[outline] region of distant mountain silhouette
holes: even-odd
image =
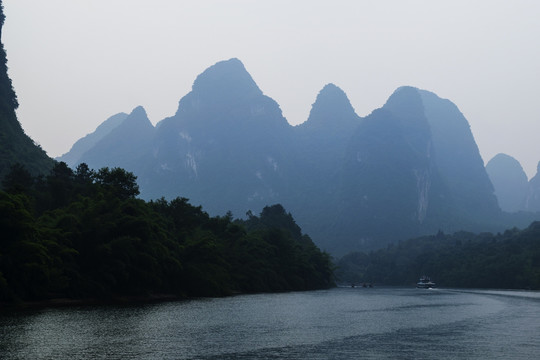
[[[315,102],[312,106],[308,120],[297,127],[314,133],[318,131],[336,133],[341,133],[341,137],[346,132],[358,125],[360,119],[354,110],[344,91],[336,85],[330,83],[324,86],[318,95]],[[326,137],[332,137],[327,135]]]
[[[55,160],[66,162],[69,166],[74,167],[81,162],[81,158],[85,153],[96,145],[96,144],[124,121],[128,114],[124,113],[119,113],[107,119],[97,127],[95,131],[78,140],[72,147],[69,152],[55,159]]]
[[[294,174],[290,181],[294,190],[287,202],[290,210],[294,212],[297,220],[303,224],[312,233],[321,233],[328,229],[328,213],[338,206],[336,196],[338,192],[339,180],[339,172],[343,165],[347,147],[351,135],[360,123],[361,119],[355,112],[343,90],[333,84],[327,84],[319,93],[306,122],[294,127],[294,144],[295,150],[292,154],[296,156]]]
[[[9,171],[12,165],[18,163],[24,166],[30,173],[35,175],[47,173],[53,166],[54,162],[39,146],[34,143],[32,139],[25,134],[16,116],[15,110],[18,106],[17,98],[10,79],[7,72],[7,59],[3,44],[4,43],[0,43],[0,182]],[[5,18],[3,11],[2,1],[0,0],[0,39]]]
[[[363,119],[350,139],[345,162],[341,169],[339,199],[333,231],[337,240],[335,244],[322,245],[336,253],[343,253],[352,248],[373,247],[393,240],[441,230],[448,231],[463,228],[471,229],[485,227],[500,212],[478,150],[466,121],[455,105],[429,92],[411,87],[400,87],[392,94],[384,106]]]
[[[365,246],[372,247],[382,239],[388,241],[397,236],[408,237],[421,231],[421,227],[428,214],[433,168],[429,157],[431,145],[429,126],[423,112],[422,104],[418,92],[412,88],[401,88],[390,97],[384,107],[375,111],[364,119],[351,137],[346,153],[346,159],[341,170],[339,199],[340,205],[336,210],[336,220],[340,243],[348,241],[359,241]],[[354,234],[362,234],[361,239],[355,239]]]
[[[486,166],[486,170],[495,189],[495,194],[497,197],[499,205],[503,211],[510,212],[524,211],[529,186],[527,176],[519,162],[514,158],[508,155],[500,153],[491,159]]]
[[[238,59],[231,59],[216,64],[199,75],[193,84],[192,91],[181,99],[175,115],[160,122],[157,127],[152,150],[152,162],[146,173],[139,175],[149,183],[144,195],[153,198],[163,196],[169,197],[185,195],[197,204],[204,204],[205,209],[213,213],[224,213],[229,210],[241,217],[250,209],[256,211],[285,197],[289,190],[287,178],[290,172],[289,163],[292,129],[283,116],[277,103],[263,94]]]
[[[540,212],[540,161],[537,167],[537,172],[535,176],[529,181],[529,188],[526,200],[526,204],[525,206],[526,210],[536,212]]]
[[[148,118],[146,112],[143,107],[140,106],[135,109],[107,134],[97,141],[95,145],[82,154],[79,162],[86,162],[90,167],[95,168],[106,166],[111,167],[123,167],[127,170],[132,171],[141,171],[141,160],[151,152],[151,146],[153,137],[154,127]],[[121,118],[124,116],[116,115]]]
[[[459,230],[501,230],[503,220],[493,189],[467,121],[454,104],[430,92],[410,87],[401,87],[394,92],[383,107],[363,119],[357,115],[343,90],[330,83],[319,92],[306,123],[292,127],[284,118],[278,104],[263,93],[238,59],[217,62],[197,77],[190,92],[181,99],[176,113],[152,126],[140,107],[78,157],[94,168],[105,166],[121,166],[136,173],[144,199],[183,196],[213,214],[224,214],[230,210],[236,216],[244,216],[248,210],[258,214],[265,205],[279,203],[293,213],[300,226],[321,246],[335,254],[342,254],[352,250],[377,248],[395,240],[441,230],[448,232]]]
[[[332,84],[327,84],[319,93],[315,102],[312,107],[307,121],[295,127],[295,141],[300,144],[299,148],[301,161],[311,163],[310,165],[325,171],[324,177],[329,171],[328,166],[334,167],[340,163],[340,158],[343,158],[347,143],[352,133],[360,123],[361,119],[354,111],[345,93],[338,87]]]
[[[487,174],[477,145],[475,141],[468,122],[456,105],[446,99],[442,99],[429,91],[419,90],[423,103],[426,117],[430,126],[432,137],[434,155],[440,175],[451,194],[451,203],[455,206],[458,212],[468,218],[483,222],[497,215],[499,211],[493,187]],[[445,203],[450,200],[445,198]]]

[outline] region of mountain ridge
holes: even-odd
[[[74,167],[81,161],[79,161],[82,155],[91,148],[96,145],[97,142],[107,135],[124,121],[128,114],[121,112],[110,117],[100,124],[95,130],[76,141],[68,152],[56,158],[57,161],[65,161],[70,167]]]
[[[502,215],[469,124],[455,104],[428,91],[406,86],[397,89],[381,108],[362,118],[356,114],[345,92],[334,84],[326,84],[318,94],[306,122],[292,127],[283,116],[279,104],[263,93],[238,58],[233,58],[213,65],[196,77],[191,91],[180,99],[178,109],[174,115],[160,121],[156,127],[143,129],[144,145],[130,151],[115,149],[112,143],[107,151],[109,160],[116,151],[129,157],[117,166],[130,165],[140,180],[142,197],[149,198],[184,196],[214,214],[223,214],[230,210],[238,217],[250,211],[258,212],[269,203],[280,203],[292,212],[299,223],[318,245],[335,254],[358,249],[375,248],[405,237],[416,236],[443,230],[499,230]]]

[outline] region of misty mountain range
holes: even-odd
[[[122,167],[138,176],[142,197],[146,199],[185,197],[212,214],[225,214],[228,210],[240,218],[250,211],[257,213],[266,205],[281,203],[318,245],[335,254],[380,247],[389,242],[439,231],[450,232],[459,230],[498,231],[511,226],[526,226],[534,216],[529,214],[507,216],[498,205],[497,194],[502,208],[507,211],[540,211],[540,178],[538,173],[527,186],[526,194],[520,193],[527,206],[508,205],[498,185],[504,182],[496,169],[487,173],[467,121],[454,104],[430,92],[410,87],[399,87],[383,106],[364,118],[357,116],[344,91],[332,84],[326,85],[319,93],[306,122],[292,127],[283,116],[278,104],[262,92],[238,59],[231,59],[213,65],[197,77],[190,92],[180,100],[177,113],[153,126],[142,107],[138,107],[129,114],[118,114],[108,119],[92,133],[76,142],[70,151],[57,159],[73,167],[85,161],[91,168]]]

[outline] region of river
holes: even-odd
[[[486,291],[476,290],[376,288],[338,288],[322,291],[275,294],[246,295],[214,299],[204,299],[126,306],[83,306],[0,313],[0,359],[287,359],[540,359],[540,293],[524,291]]]

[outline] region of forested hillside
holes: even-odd
[[[149,202],[136,198],[139,192],[135,175],[119,168],[103,168],[98,171],[90,170],[86,164],[80,164],[74,172],[63,162],[57,164],[47,177],[34,177],[21,165],[12,166],[2,183],[5,190],[0,192],[0,301],[11,301],[56,298],[113,298],[119,296],[144,296],[152,294],[170,294],[180,296],[218,296],[241,292],[262,292],[326,288],[333,285],[333,275],[329,256],[319,250],[307,236],[303,235],[291,216],[279,205],[265,208],[259,217],[252,215],[246,222],[234,221],[230,215],[211,217],[199,207],[193,207],[184,197],[167,201],[163,199]]]
[[[408,285],[413,286],[421,275],[429,275],[439,286],[448,287],[496,288],[515,289],[540,289],[540,222],[534,222],[524,230],[511,229],[501,234],[460,232],[450,235],[440,232],[436,235],[407,240],[378,251],[367,253],[356,252],[343,257],[339,262],[336,275],[342,283],[353,283],[372,282],[389,285]]]

